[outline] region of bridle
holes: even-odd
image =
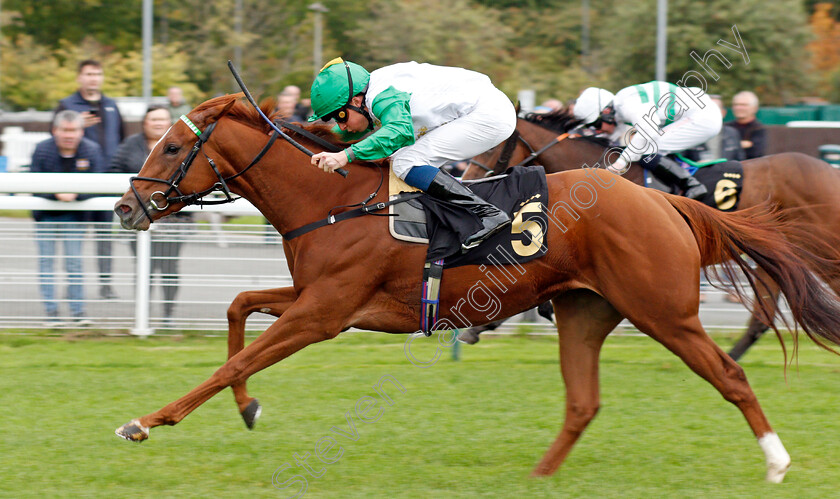
[[[487,177],[504,172],[508,167],[510,160],[518,142],[520,142],[531,152],[528,156],[515,166],[524,166],[530,164],[540,155],[550,148],[569,137],[569,133],[563,133],[538,150],[534,149],[527,140],[523,138],[516,129],[511,136],[506,140],[499,158],[495,166],[491,168],[471,158],[468,162],[477,166],[486,172],[484,176]]]
[[[275,129],[264,147],[242,171],[224,178],[212,158],[202,151],[202,147],[208,140],[218,122],[213,122],[203,132],[183,114],[180,119],[198,136],[198,140],[175,172],[166,180],[149,177],[130,177],[130,185],[136,199],[151,222],[153,221],[134,184],[138,180],[162,183],[170,187],[165,191],[154,191],[148,200],[155,210],[161,211],[167,209],[171,203],[183,203],[187,205],[212,205],[232,202],[239,198],[232,197],[228,185],[230,181],[242,175],[259,162],[269,150],[280,135],[297,148],[311,155],[309,151],[283,132],[278,133],[279,128],[274,123],[270,122]],[[370,205],[366,204],[376,197],[384,182],[384,171],[380,167],[380,180],[376,189],[362,202],[348,205],[342,205],[330,209],[326,218],[303,226],[282,235],[285,240],[290,240],[324,226],[365,215],[386,216],[395,216],[390,214],[382,214],[374,213],[384,209],[391,205],[405,202],[420,195],[415,193],[395,199]],[[180,184],[200,151],[204,155],[219,180],[207,189],[185,195],[178,189]],[[336,146],[296,125],[282,120],[277,120],[280,125],[304,136],[328,150],[339,150]],[[205,201],[201,198],[213,192],[223,192],[225,199]],[[358,208],[333,215],[333,210],[358,207]],[[162,198],[162,204],[155,200],[156,194]],[[173,192],[178,196],[171,196]]]
[[[181,163],[179,167],[167,180],[150,177],[130,177],[130,183],[131,189],[144,212],[151,222],[152,218],[135,185],[135,181],[148,181],[166,184],[169,188],[165,191],[154,191],[149,198],[149,202],[154,210],[162,211],[168,208],[172,203],[183,203],[187,205],[212,205],[229,203],[239,199],[233,197],[228,187],[229,182],[242,175],[261,160],[274,143],[279,135],[276,131],[272,133],[267,143],[245,168],[236,174],[224,178],[215,163],[201,148],[207,142],[216,126],[217,122],[213,122],[203,132],[184,114],[180,118],[198,138],[188,155]],[[179,185],[188,172],[199,152],[203,154],[219,180],[207,189],[186,195],[181,192]],[[201,199],[212,192],[222,192],[226,199],[210,200]]]

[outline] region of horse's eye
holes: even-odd
[[[164,148],[164,153],[167,154],[172,155],[176,154],[179,150],[179,147],[173,144],[167,144]]]

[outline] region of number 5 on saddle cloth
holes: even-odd
[[[500,232],[467,253],[461,253],[461,242],[481,226],[479,218],[458,206],[424,195],[390,206],[389,228],[393,237],[399,240],[429,245],[423,276],[420,330],[429,336],[438,317],[439,297],[443,269],[467,265],[477,265],[490,267],[517,266],[515,271],[500,270],[499,274],[513,276],[524,272],[519,265],[541,256],[547,251],[545,236],[548,229],[547,204],[547,183],[542,166],[516,167],[508,170],[505,174],[464,184],[479,196],[507,213],[513,221],[509,230]],[[390,201],[396,201],[404,196],[416,196],[415,189],[404,183],[391,172],[389,184]]]

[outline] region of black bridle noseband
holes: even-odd
[[[135,185],[135,181],[148,181],[166,184],[169,188],[165,191],[154,191],[149,198],[149,203],[156,211],[162,211],[168,208],[170,204],[179,203],[202,206],[228,203],[237,200],[231,194],[228,185],[230,181],[242,175],[261,160],[275,142],[278,136],[276,132],[272,133],[267,143],[249,164],[241,171],[228,177],[223,177],[212,158],[202,151],[202,147],[209,139],[218,122],[213,122],[202,133],[185,114],[179,118],[197,135],[198,139],[187,156],[181,163],[179,167],[167,180],[150,177],[130,177],[130,183],[131,189],[144,212],[151,222],[152,218]],[[204,155],[219,180],[206,190],[184,195],[178,186],[184,178],[200,151]],[[207,201],[201,198],[213,192],[222,192],[226,199],[211,200]],[[160,198],[160,202],[155,199],[156,195]]]

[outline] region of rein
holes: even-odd
[[[514,133],[505,141],[502,152],[495,166],[491,168],[473,159],[469,160],[471,164],[474,164],[486,172],[485,178],[502,172],[508,168],[508,164],[515,148],[517,142],[521,142],[531,152],[527,157],[515,166],[524,166],[529,164],[534,161],[537,157],[555,145],[569,137],[569,133],[563,133],[538,150],[535,150],[526,139],[524,139],[518,131],[514,131]]]
[[[169,188],[165,191],[154,191],[148,200],[155,210],[163,211],[172,203],[183,203],[187,205],[211,205],[228,203],[237,200],[231,194],[227,184],[232,180],[244,174],[261,160],[273,145],[280,134],[273,130],[267,143],[243,170],[231,176],[223,177],[212,158],[202,151],[202,147],[209,139],[218,122],[212,123],[202,132],[185,114],[179,118],[197,135],[198,139],[188,155],[168,180],[146,177],[130,177],[130,184],[132,191],[147,217],[152,220],[150,213],[142,201],[135,185],[135,181],[148,181],[166,184]],[[365,215],[386,216],[391,215],[374,213],[395,204],[405,202],[421,195],[408,195],[396,199],[370,205],[366,204],[376,197],[384,182],[384,170],[380,168],[380,181],[378,186],[364,201],[355,204],[338,206],[330,209],[326,218],[303,226],[281,235],[285,240],[290,240],[324,226]],[[180,184],[200,151],[204,155],[219,180],[208,189],[185,195],[178,189]],[[277,120],[281,127],[287,128],[307,138],[327,150],[335,152],[342,148],[296,125],[284,120]],[[213,192],[223,192],[226,199],[205,201],[201,198]],[[359,206],[359,208],[333,215],[334,210]],[[300,145],[285,134],[281,135],[294,145]],[[162,202],[155,201],[155,196],[162,197]],[[171,196],[172,192],[178,195]]]

